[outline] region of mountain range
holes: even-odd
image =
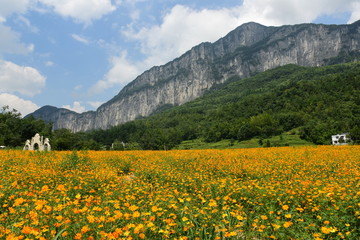
[[[53,123],[53,129],[65,128],[75,132],[79,132],[97,129],[106,129],[139,118],[146,117],[167,108],[184,104],[201,96],[211,89],[213,89],[235,77],[244,79],[264,71],[289,64],[314,67],[356,61],[360,60],[360,20],[352,24],[341,25],[305,24],[268,27],[253,22],[244,24],[232,31],[222,38],[213,43],[201,43],[174,60],[162,66],[155,66],[140,75],[121,90],[117,95],[94,111],[85,112],[80,114],[63,108],[58,108],[51,106],[44,106],[30,115]]]

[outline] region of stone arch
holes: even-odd
[[[44,143],[44,150],[47,151],[51,151],[51,146],[49,142],[49,139],[47,138],[45,138]]]
[[[44,141],[44,139],[42,135],[41,137],[38,133],[30,140],[26,140],[25,145],[23,149],[26,150],[32,150],[45,151],[43,150],[49,151],[51,150],[51,146],[50,145],[48,137],[47,139],[46,137]]]
[[[25,145],[23,149],[26,150],[32,150],[32,149],[31,145],[30,140],[26,140]]]
[[[35,142],[32,147],[33,149],[33,150],[37,151],[40,150],[40,144],[36,142]]]

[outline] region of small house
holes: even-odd
[[[332,135],[332,144],[335,145],[346,145],[350,142],[350,138],[348,133],[344,133],[340,134]]]

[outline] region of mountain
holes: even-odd
[[[291,64],[271,69],[248,78],[233,77],[223,84],[207,92],[202,96],[190,102],[164,110],[148,117],[128,122],[111,128],[107,130],[96,130],[81,134],[103,146],[111,146],[115,141],[119,144],[124,141],[130,150],[137,145],[139,149],[167,149],[172,148],[182,142],[197,147],[199,143],[203,146],[209,147],[211,145],[203,145],[202,142],[212,143],[227,140],[238,143],[252,139],[262,139],[263,143],[276,135],[289,137],[298,143],[299,137],[303,140],[317,144],[331,144],[331,136],[340,133],[349,133],[354,143],[360,143],[360,62],[356,62],[320,67],[304,67]],[[286,144],[287,140],[276,137],[274,145]],[[230,147],[221,144],[215,146]]]
[[[154,67],[146,71],[126,86],[112,99],[101,106],[97,110],[80,114],[64,109],[59,109],[48,106],[43,107],[31,114],[36,118],[40,118],[48,122],[54,122],[53,129],[66,128],[74,132],[85,131],[95,129],[104,129],[139,118],[144,117],[167,107],[181,105],[197,98],[212,88],[222,84],[232,77],[246,78],[261,72],[280,66],[291,64],[303,66],[321,66],[360,60],[360,21],[347,25],[334,25],[312,24],[289,25],[277,27],[267,27],[253,22],[242,25],[214,43],[203,43],[194,47],[183,55],[164,65]]]

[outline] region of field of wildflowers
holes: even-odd
[[[0,152],[0,239],[360,239],[360,146],[320,146],[316,147],[296,147],[249,149],[217,150],[139,151],[111,152],[107,151],[69,152],[37,152],[8,150]]]

